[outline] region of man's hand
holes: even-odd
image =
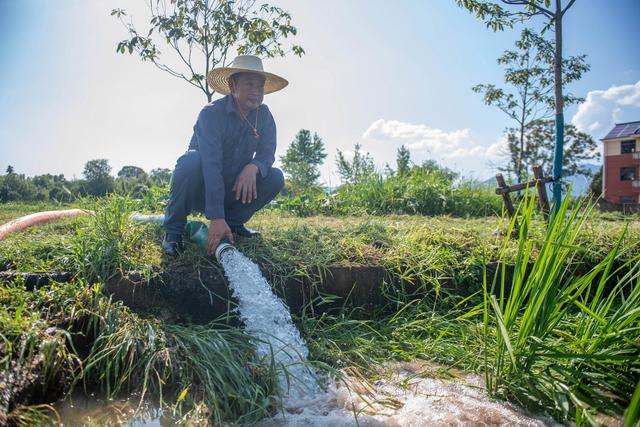
[[[246,165],[236,179],[232,189],[235,193],[235,200],[242,200],[242,203],[250,203],[253,199],[257,198],[256,177],[259,168],[254,164],[251,163]]]
[[[223,218],[211,219],[208,229],[208,235],[206,245],[207,254],[212,255],[222,239],[226,237],[230,243],[234,244],[233,236],[231,230],[226,222]]]

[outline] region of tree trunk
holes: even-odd
[[[562,200],[561,184],[563,157],[564,128],[563,105],[562,74],[562,13],[561,0],[556,0],[555,25],[555,47],[554,70],[555,113],[556,140],[554,156],[554,165],[553,176],[554,180],[553,193],[554,205],[553,209],[554,213],[558,211]]]
[[[526,104],[527,90],[525,87],[525,94],[523,99],[523,103],[521,119],[520,124],[520,150],[518,162],[518,170],[516,171],[517,179],[521,179],[523,183],[526,179],[523,172],[526,169],[523,164],[524,162],[524,138],[525,124],[526,116],[525,118],[526,108]]]

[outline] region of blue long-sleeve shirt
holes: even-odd
[[[263,104],[247,116],[247,120],[254,126],[258,115],[257,126],[258,137],[256,138],[251,127],[238,113],[231,95],[225,97],[208,104],[202,109],[194,126],[194,131],[189,146],[189,150],[198,150],[201,154],[205,196],[205,216],[210,219],[225,217],[224,206],[225,188],[230,188],[238,175],[247,164],[252,163],[256,165],[262,177],[266,177],[275,159],[276,141],[276,128],[274,120],[267,106]]]

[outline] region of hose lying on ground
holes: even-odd
[[[3,240],[8,234],[23,230],[29,227],[67,218],[75,217],[90,212],[82,209],[69,209],[71,210],[48,211],[36,213],[20,217],[0,226],[0,240]]]
[[[0,240],[3,240],[8,234],[22,230],[35,225],[40,225],[49,222],[77,216],[84,214],[91,213],[91,211],[79,209],[69,209],[71,210],[50,211],[40,212],[17,218],[5,224],[0,226]],[[207,226],[199,221],[188,221],[185,228],[186,234],[190,240],[203,248],[206,248],[207,232]],[[134,221],[144,223],[149,223],[162,224],[165,215],[144,215],[137,213],[133,213],[130,218]]]

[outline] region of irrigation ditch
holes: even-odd
[[[217,267],[194,266],[178,263],[161,270],[155,271],[152,275],[138,271],[118,272],[107,279],[105,289],[108,295],[135,311],[147,312],[168,309],[176,320],[204,324],[225,315],[234,305],[224,273]],[[263,274],[270,282],[279,283],[275,290],[294,313],[299,313],[305,308],[321,313],[347,305],[361,318],[366,319],[377,310],[383,310],[388,301],[384,294],[385,285],[396,277],[382,266],[329,266],[321,271],[297,277],[293,274],[281,283],[275,279],[275,273],[267,267],[259,266]],[[0,271],[0,283],[18,281],[24,284],[26,290],[32,291],[55,282],[61,283],[73,281],[77,276],[72,272],[49,272],[45,273],[6,271]],[[461,283],[450,280],[442,280],[439,292],[466,297],[479,290],[477,284],[483,280],[479,277],[475,280]],[[414,297],[423,297],[435,291],[425,283],[412,283]],[[496,273],[500,282],[503,268],[495,261],[487,264],[487,275],[492,278]],[[333,302],[314,305],[314,297],[320,295],[329,296]],[[511,282],[515,266],[504,266],[506,283]],[[533,264],[529,263],[528,272]]]
[[[161,268],[157,266],[151,274],[139,271],[117,272],[106,280],[105,289],[108,295],[135,311],[145,312],[156,311],[172,316],[172,321],[186,321],[198,324],[205,324],[225,315],[236,304],[230,294],[227,280],[219,267],[196,266],[183,263],[174,263]],[[397,280],[397,274],[380,265],[352,266],[329,266],[318,271],[295,275],[295,267],[291,269],[285,280],[279,280],[273,270],[264,265],[260,265],[260,270],[270,283],[277,283],[274,290],[282,298],[293,313],[300,314],[304,308],[321,313],[348,306],[359,319],[367,319],[377,312],[384,311],[389,300],[385,295],[385,285]],[[70,282],[77,277],[73,272],[54,272],[40,273],[32,272],[0,271],[0,283],[16,281],[22,282],[26,290],[32,291],[55,282]],[[482,282],[482,276],[472,277],[462,282],[445,278],[440,280],[438,292],[451,296],[465,298],[480,290],[478,284]],[[499,283],[504,280],[506,297],[509,293],[516,265],[505,265],[497,261],[492,261],[483,266],[478,265],[476,271],[486,268],[486,277]],[[436,294],[436,290],[427,283],[410,283],[412,297],[420,298]],[[614,267],[618,274],[608,279],[605,290],[611,290],[615,282],[626,273],[623,263],[617,263]],[[578,276],[586,274],[594,266],[583,263],[573,268],[569,273]],[[313,304],[319,295],[328,296],[330,301],[322,300],[322,304]],[[528,276],[534,264],[531,260],[526,267],[524,277]],[[496,288],[494,292],[497,296],[501,289]]]

